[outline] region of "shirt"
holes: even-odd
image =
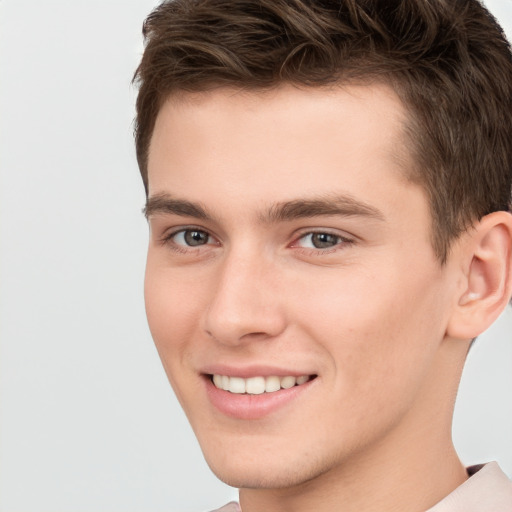
[[[440,502],[425,512],[512,512],[512,483],[503,472],[495,461],[484,465],[474,466],[467,469],[471,477],[457,488],[449,495]]]
[[[484,465],[473,466],[467,469],[471,477],[440,502],[425,512],[512,512],[512,483],[500,468],[495,461]],[[242,512],[237,502],[231,502],[213,512]]]

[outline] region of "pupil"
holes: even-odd
[[[312,242],[315,248],[326,248],[334,246],[338,241],[338,236],[326,233],[316,233],[312,235]]]
[[[196,246],[206,244],[208,240],[208,236],[206,232],[202,231],[186,231],[184,237],[187,245],[192,246]]]

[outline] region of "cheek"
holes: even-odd
[[[194,287],[188,283],[182,283],[182,279],[177,279],[175,274],[167,269],[152,265],[149,257],[146,271],[144,289],[146,312],[149,328],[166,374],[178,400],[187,414],[190,412],[187,406],[199,392],[197,379],[192,378],[195,374],[190,371],[189,356],[191,349],[191,342],[196,336],[196,331],[198,327],[198,309],[200,301],[193,291],[197,289],[197,281]]]
[[[427,372],[444,333],[443,320],[445,309],[439,292],[440,284],[436,273],[418,278],[412,272],[406,275],[379,272],[358,274],[351,272],[334,287],[332,282],[300,294],[296,315],[305,331],[323,347],[333,368],[335,393],[345,395],[349,401],[359,399],[354,404],[355,409],[362,400],[376,404],[387,401],[386,395],[402,396],[413,395]],[[438,332],[432,332],[432,325],[440,325]]]
[[[146,271],[144,289],[145,305],[149,328],[158,351],[165,365],[167,361],[179,360],[187,339],[189,339],[192,332],[197,326],[197,315],[198,301],[196,296],[193,292],[197,285],[188,284],[181,279],[177,279],[173,272],[161,268],[152,262],[149,256]]]

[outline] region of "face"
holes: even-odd
[[[148,322],[167,375],[188,417],[212,470],[222,479],[237,487],[286,487],[341,470],[345,465],[364,459],[426,419],[422,415],[431,407],[437,360],[448,319],[451,291],[449,267],[438,264],[431,245],[429,208],[422,190],[405,178],[408,161],[401,131],[407,114],[397,97],[385,86],[372,85],[303,90],[289,86],[266,92],[243,92],[225,89],[170,98],[158,116],[149,153],[149,197],[147,210],[151,233],[148,253],[145,292]]]

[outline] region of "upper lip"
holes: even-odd
[[[200,373],[207,375],[224,375],[233,377],[248,378],[260,376],[264,377],[275,376],[283,377],[286,376],[291,376],[298,377],[306,375],[316,375],[316,373],[308,370],[304,371],[281,367],[265,365],[234,366],[221,364],[211,364],[201,368]]]

